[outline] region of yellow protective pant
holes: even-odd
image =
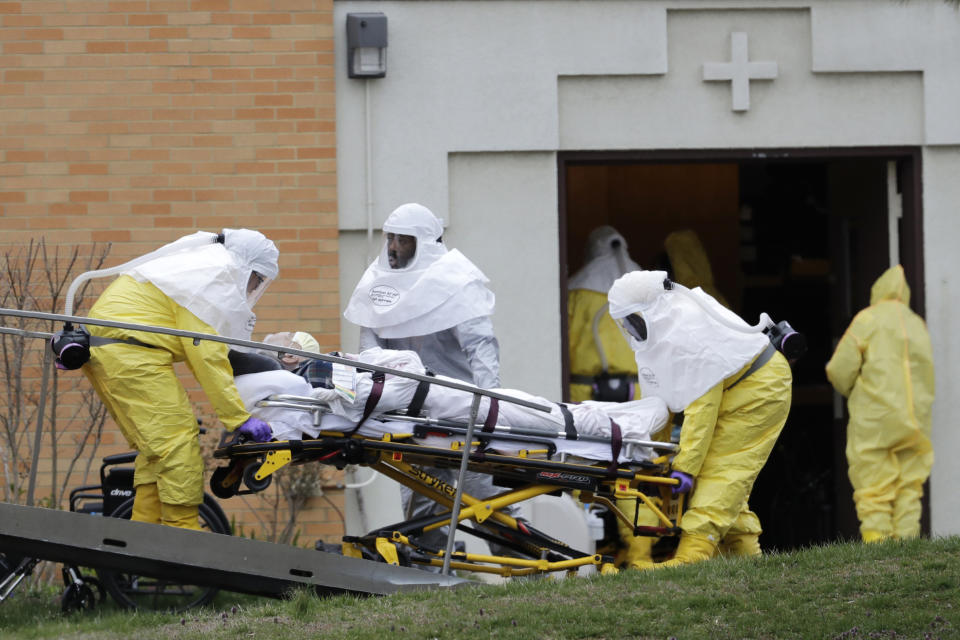
[[[83,367],[83,371],[131,446],[139,452],[135,462],[134,484],[140,496],[140,486],[156,484],[159,502],[165,505],[197,506],[203,501],[203,463],[198,438],[198,425],[188,397],[174,371],[172,355],[167,350],[116,343],[93,348],[90,359]]]
[[[638,526],[655,526],[659,524],[659,520],[656,515],[641,502],[638,508],[636,499],[629,498],[617,499],[617,506],[631,521],[631,525],[624,524],[618,517],[617,524],[619,537],[624,549],[622,556],[622,562],[627,568],[638,569],[650,568],[653,563],[652,548],[656,538],[649,536],[633,536],[632,524],[635,513]]]
[[[912,538],[920,535],[921,501],[923,493],[923,484],[930,473],[933,460],[933,452],[929,439],[919,431],[915,431],[912,435],[890,449],[880,448],[860,451],[856,457],[848,455],[850,480],[854,488],[854,498],[863,539]]]
[[[199,521],[199,505],[183,505],[165,504],[160,501],[157,483],[139,485],[136,490],[131,520],[136,521],[191,529],[202,530]]]
[[[681,526],[684,533],[699,536],[717,544],[727,535],[759,535],[762,531],[758,517],[748,508],[748,500],[757,476],[766,462],[787,419],[791,402],[792,376],[788,363],[778,352],[762,367],[723,393],[711,439],[686,510],[682,517]]]

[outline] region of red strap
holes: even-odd
[[[618,424],[612,419],[610,419],[611,429],[611,445],[612,459],[610,464],[607,469],[608,476],[616,477],[619,461],[619,457],[622,446],[622,431]]]
[[[499,411],[499,403],[497,399],[491,397],[486,418],[482,427],[482,431],[488,433],[494,432],[497,423]],[[486,449],[489,442],[482,443],[478,446],[477,450],[470,454],[471,459],[477,461],[483,461]]]
[[[499,402],[497,398],[491,397],[487,416],[481,431],[486,432],[493,432],[497,423],[499,411]]]

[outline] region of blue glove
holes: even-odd
[[[671,478],[679,480],[680,484],[672,487],[672,491],[673,495],[689,493],[692,490],[694,482],[693,478],[691,475],[681,471],[675,470],[670,473]]]
[[[255,417],[251,417],[237,428],[237,432],[246,435],[257,442],[264,442],[269,441],[272,437],[272,431],[269,424]]]

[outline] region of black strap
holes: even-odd
[[[414,396],[409,405],[405,416],[415,417],[420,415],[425,399],[430,389],[431,383],[424,381],[420,381],[415,392]],[[435,377],[434,373],[428,370],[425,375]]]
[[[558,405],[563,416],[566,435],[566,439],[571,440],[578,440],[578,433],[575,427],[574,420],[572,414],[565,404],[560,404]]]
[[[365,421],[370,417],[377,405],[381,397],[384,388],[385,376],[384,372],[374,372],[371,377],[372,381],[372,388],[365,404],[364,410],[361,419],[351,431],[347,435],[351,436],[356,433]]]
[[[611,431],[611,462],[607,469],[608,476],[616,477],[619,461],[619,457],[622,447],[622,431],[619,425],[612,419],[610,419]]]
[[[751,365],[735,382],[725,389],[725,391],[731,389],[767,363],[776,351],[775,347],[771,344],[768,344],[766,348],[754,361]]]
[[[91,335],[89,338],[89,343],[91,347],[97,347],[109,344],[120,343],[149,348],[159,348],[157,347],[140,341],[134,338],[109,338]]]

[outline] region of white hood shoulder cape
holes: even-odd
[[[225,229],[225,245],[215,241],[216,234],[201,232],[180,239],[163,248],[162,255],[132,268],[127,274],[142,282],[149,281],[168,296],[216,330],[219,335],[246,340],[250,339],[256,320],[247,298],[246,287],[251,270],[256,270],[271,280],[279,273],[276,263],[278,253],[272,242],[258,232],[243,229],[237,230]],[[197,247],[195,238],[199,235],[210,236],[211,243]],[[181,242],[186,248],[181,251],[169,251]]]
[[[584,289],[606,294],[616,279],[625,273],[642,268],[629,257],[626,240],[611,226],[602,226],[595,229],[589,234],[586,249],[586,264],[569,279],[568,290]]]
[[[638,381],[644,398],[652,396],[662,398],[672,412],[680,412],[715,385],[741,369],[763,351],[770,343],[765,334],[759,332],[699,288],[687,291],[665,290],[662,285],[668,274],[662,271],[636,271],[625,275],[615,282],[608,295],[611,316],[617,320],[633,313],[641,314],[647,328],[647,339],[642,341],[628,336],[638,367]],[[726,320],[728,324],[720,322],[705,310],[704,305]],[[729,325],[742,326],[743,330],[732,329]]]
[[[383,227],[385,232],[414,236],[417,240],[416,255],[405,268],[392,268],[389,264],[386,242],[379,258],[368,267],[354,291],[344,312],[345,318],[356,325],[372,329],[380,338],[397,339],[430,334],[445,330],[474,318],[493,315],[495,296],[486,286],[489,281],[482,271],[456,249],[448,250],[441,241],[443,225],[427,208],[413,202],[397,208],[388,218]]]

